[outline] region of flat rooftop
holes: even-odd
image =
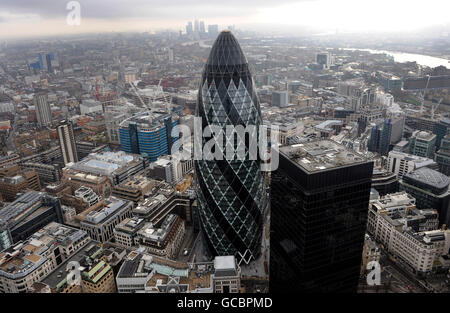
[[[233,256],[216,256],[214,260],[214,266],[216,270],[235,270],[236,268],[236,264],[235,257]]]
[[[131,166],[137,164],[141,159],[139,155],[129,154],[121,151],[119,152],[113,152],[91,153],[85,158],[79,162],[66,164],[66,168],[85,173],[92,175],[104,175],[108,176],[126,169]]]
[[[6,227],[10,223],[15,223],[25,216],[28,213],[43,205],[41,201],[46,194],[45,192],[30,191],[21,196],[13,202],[4,208],[0,210],[0,227]]]
[[[151,222],[146,222],[138,232],[138,236],[143,238],[147,241],[154,242],[158,242],[163,243],[172,228],[178,217],[177,215],[171,213],[166,216],[160,228],[156,228]]]
[[[170,288],[177,287],[185,291],[192,291],[198,288],[211,288],[212,276],[214,273],[214,262],[200,263],[189,263],[179,262],[151,255],[147,254],[143,254],[137,251],[132,251],[122,265],[117,278],[143,277],[141,278],[149,277],[145,287],[155,287],[161,290],[166,290],[168,284]]]
[[[331,140],[320,140],[307,143],[295,144],[293,145],[280,147],[280,152],[291,160],[299,165],[308,172],[318,172],[335,168],[368,162],[368,159],[361,155],[355,152],[350,150],[344,146]]]
[[[117,198],[113,196],[108,197],[110,198],[105,199],[102,205],[90,211],[86,216],[82,223],[89,224],[93,224],[95,225],[103,222],[108,220],[118,212],[129,206],[131,202],[123,199]]]
[[[56,245],[61,246],[67,246],[71,243],[87,237],[87,232],[61,224],[55,222],[51,222],[46,226],[33,234],[25,241],[17,243],[0,253],[0,275],[7,273],[11,275],[16,274],[20,276],[24,276],[27,275],[40,265],[47,260],[46,251],[50,248]]]
[[[133,217],[131,218],[126,218],[115,227],[115,231],[118,231],[127,233],[131,233],[135,232],[141,228],[144,224],[145,222],[143,218]]]
[[[387,209],[392,208],[405,207],[413,205],[414,207],[415,203],[415,198],[414,198],[410,195],[404,191],[388,194],[378,199],[370,202],[373,204],[378,208],[376,209]]]
[[[99,242],[91,240],[63,262],[44,278],[41,282],[51,287],[51,288],[60,289],[57,287],[62,287],[66,284],[68,271],[66,269],[68,263],[73,262],[77,262],[84,268],[83,271],[88,271],[99,263],[99,259],[96,258],[103,250]]]
[[[44,243],[38,240],[29,240],[23,243],[19,243],[14,246],[12,246],[0,253],[0,276],[11,275],[26,276],[30,272],[43,263],[47,258],[41,254],[49,248]]]

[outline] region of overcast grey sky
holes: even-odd
[[[71,34],[85,32],[124,31],[146,31],[167,28],[182,30],[188,20],[199,19],[204,20],[206,24],[217,24],[224,26],[233,24],[242,25],[274,24],[300,27],[338,29],[342,31],[409,31],[431,26],[449,24],[450,16],[450,1],[446,0],[281,0],[113,0],[78,0],[81,8],[81,24],[77,26],[67,26],[66,18],[69,11],[65,8],[69,1],[63,0],[0,0],[0,38],[31,36],[41,36],[66,33]]]

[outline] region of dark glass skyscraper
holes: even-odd
[[[371,130],[371,134],[368,143],[368,150],[373,152],[377,152],[383,155],[387,155],[392,149],[392,145],[397,142],[401,140],[404,126],[404,120],[401,118],[390,118],[385,120],[382,124],[374,126]]]
[[[259,128],[261,121],[261,114],[258,100],[247,61],[235,37],[228,31],[224,31],[219,34],[212,48],[203,72],[198,97],[197,116],[201,117],[202,123],[202,128],[212,125],[217,125],[224,131],[224,137],[223,144],[218,143],[218,147],[223,153],[223,160],[206,160],[204,156],[195,162],[196,179],[200,218],[205,237],[211,252],[215,255],[242,255],[246,254],[246,258],[257,257],[261,251],[262,218],[265,202],[265,192],[264,175],[260,168],[261,160],[252,160],[249,156],[249,141],[245,142],[245,158],[241,160],[226,160],[225,146],[235,138],[225,138],[226,126],[253,125]],[[202,147],[213,137],[202,137]],[[231,145],[237,152],[237,144]]]
[[[360,271],[366,227],[373,166],[372,162],[331,140],[323,140],[302,144],[280,147],[279,168],[272,173],[271,182],[270,284],[270,292],[356,292]]]

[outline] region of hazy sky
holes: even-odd
[[[413,31],[426,27],[450,24],[450,0],[295,0],[141,0],[80,0],[81,25],[77,26],[69,26],[66,21],[69,11],[66,7],[69,1],[63,0],[0,0],[0,38],[9,38],[29,36],[41,36],[66,33],[70,34],[88,32],[121,31],[148,31],[162,28],[183,29],[188,20],[199,19],[204,20],[206,24],[218,24],[222,26],[234,24],[238,26],[265,24],[277,24],[283,26],[293,26],[355,32],[378,31]]]

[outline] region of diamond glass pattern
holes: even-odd
[[[256,258],[260,253],[262,230],[262,218],[265,201],[265,182],[264,175],[260,169],[261,160],[251,160],[249,156],[249,144],[245,142],[245,160],[227,160],[225,149],[228,141],[236,153],[237,145],[233,143],[233,138],[224,138],[222,149],[224,160],[196,160],[195,165],[197,190],[199,206],[199,215],[206,240],[211,251],[215,255],[240,255],[249,254]],[[224,31],[217,38],[212,48],[203,73],[198,95],[197,116],[202,117],[202,128],[211,125],[219,125],[225,134],[227,125],[255,126],[258,130],[261,123],[261,114],[259,105],[248,63],[236,38],[229,31]],[[212,138],[202,138],[202,146]]]

